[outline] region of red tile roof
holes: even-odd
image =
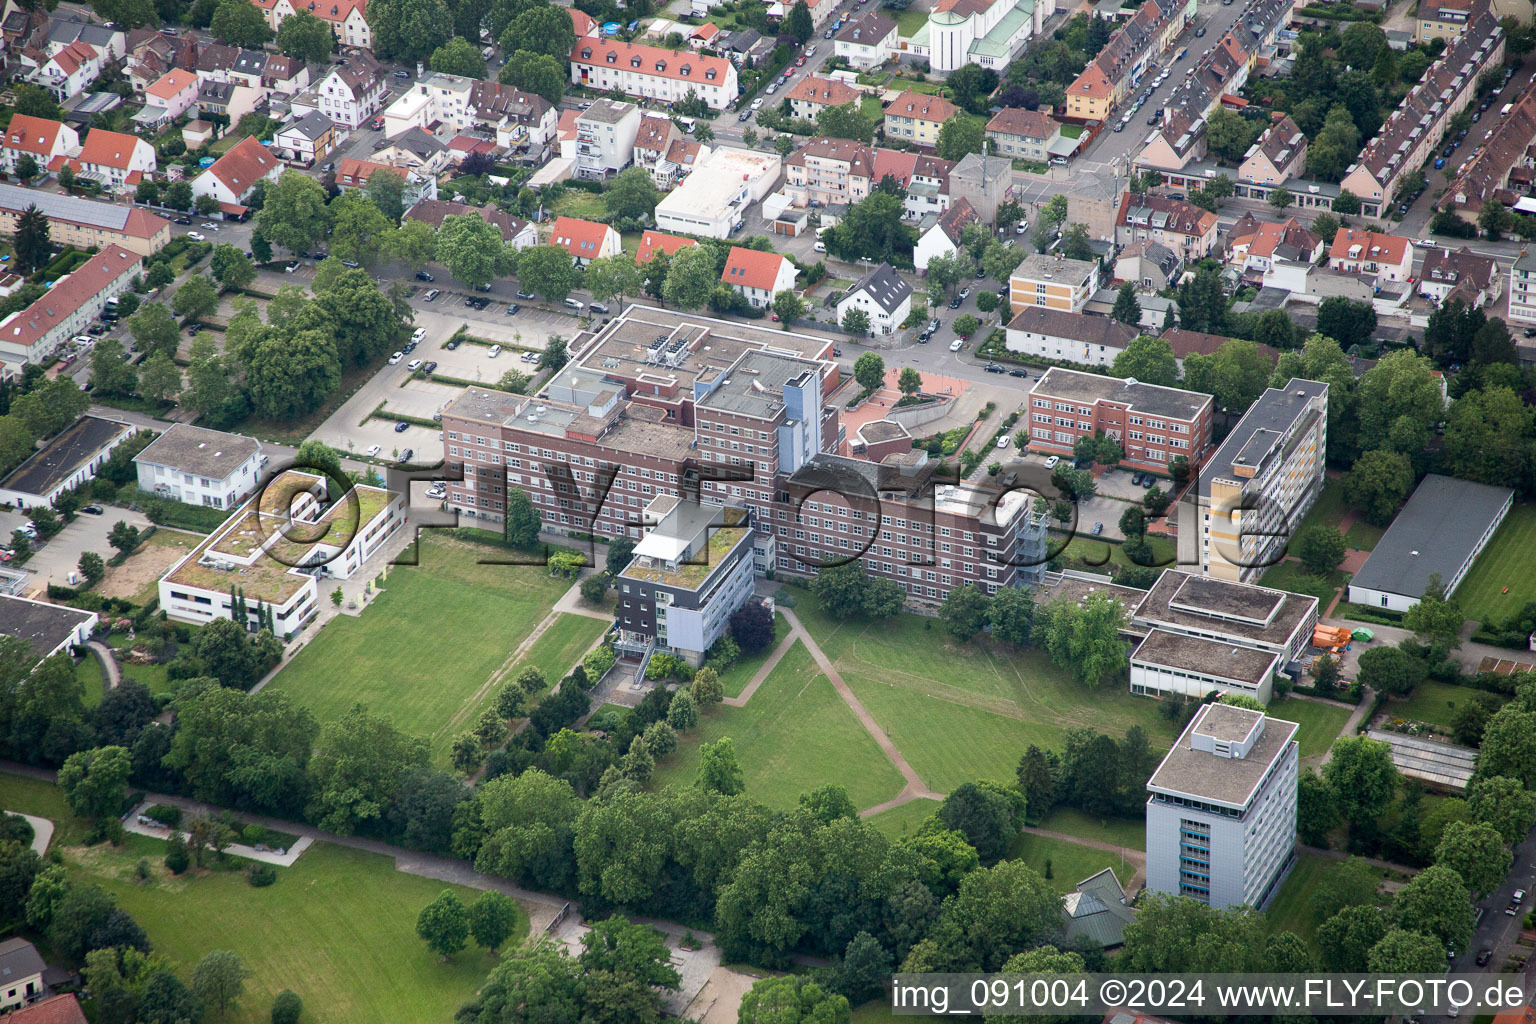
[[[339,162],[337,172],[337,184],[354,187],[363,187],[373,173],[379,170],[387,170],[404,178],[403,173],[389,165],[350,157],[346,157]]]
[[[886,116],[892,115],[939,123],[952,119],[959,112],[959,108],[941,97],[917,93],[909,90],[896,97],[886,109]]]
[[[71,75],[83,65],[97,57],[97,50],[89,44],[77,41],[70,44],[55,54],[52,59],[66,75]]]
[[[574,258],[592,259],[602,255],[603,242],[612,228],[607,225],[561,215],[554,223],[551,238],[552,244],[565,248]]]
[[[135,272],[143,266],[142,258],[110,242],[78,269],[64,277],[30,306],[16,314],[0,328],[0,337],[10,344],[29,347],[39,342],[45,334],[86,304],[89,300],[122,274]]]
[[[195,73],[181,69],[172,69],[158,80],[147,87],[146,94],[157,99],[168,100],[173,98],[190,86],[195,86],[199,80]]]
[[[1329,250],[1330,259],[1353,260],[1364,260],[1377,263],[1394,265],[1403,263],[1407,254],[1408,239],[1398,236],[1340,227]],[[1350,250],[1356,250],[1352,256]]]
[[[575,34],[579,40],[584,37],[594,36],[598,34],[597,22],[584,12],[574,8],[569,8]]]
[[[14,114],[5,133],[4,148],[17,150],[37,155],[47,155],[51,153],[59,132],[64,127],[61,122],[27,115]]]
[[[858,102],[862,95],[859,91],[839,80],[810,75],[801,80],[786,94],[785,99],[821,105],[838,106],[848,103]]]
[[[53,997],[16,1010],[4,1018],[5,1024],[88,1024],[87,1019],[82,1010],[75,995],[71,993]]]
[[[367,0],[313,0],[307,5],[300,0],[294,0],[293,7],[297,10],[305,10],[325,21],[339,23],[344,22],[355,8],[366,17]],[[265,11],[270,11],[275,8],[277,0],[252,0],[256,5]]]
[[[603,42],[595,39],[579,39],[569,58],[571,63],[596,67],[610,66],[633,73],[721,87],[725,85],[734,68],[727,59],[707,56],[689,51],[677,51],[634,43]]]
[[[105,166],[121,169],[127,169],[137,147],[143,141],[134,136],[100,129],[93,129],[87,137],[78,158],[80,163]]]
[[[259,180],[281,164],[255,138],[245,137],[206,171],[225,184],[237,197],[243,195]]]
[[[720,281],[728,285],[771,291],[775,288],[781,268],[787,262],[784,256],[777,253],[739,247],[732,247]]]
[[[637,263],[645,263],[658,251],[663,252],[670,256],[685,247],[697,244],[695,240],[654,230],[648,230],[643,233],[636,256]]]
[[[1059,128],[1059,124],[1045,112],[1011,107],[1000,110],[986,126],[986,131],[1005,135],[1036,139],[1050,138]]]

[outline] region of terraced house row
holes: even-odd
[[[1195,15],[1195,0],[1147,0],[1130,19],[1116,30],[1104,47],[1067,90],[1066,113],[1072,118],[1105,121],[1111,112],[1156,64],[1156,58],[1166,51]]]

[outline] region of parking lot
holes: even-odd
[[[116,553],[107,541],[107,535],[118,521],[126,521],[142,529],[150,524],[148,519],[140,513],[114,507],[107,507],[103,516],[80,514],[57,535],[37,549],[23,569],[33,575],[28,584],[28,589],[43,589],[47,584],[68,585],[68,573],[76,569],[81,555],[88,551],[99,553],[105,560]],[[7,544],[12,533],[26,518],[18,512],[0,511],[0,528]]]

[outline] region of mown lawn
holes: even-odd
[[[923,822],[937,811],[940,805],[938,801],[920,798],[912,800],[867,818],[868,823],[874,826],[885,835],[893,839],[916,832]]]
[[[1135,564],[1126,557],[1122,544],[1101,540],[1088,535],[1086,531],[1091,528],[1092,523],[1080,524],[1083,532],[1068,539],[1059,534],[1052,534],[1048,540],[1048,552],[1054,557],[1059,556],[1068,560],[1078,560],[1093,568],[1109,565],[1118,568]],[[1150,535],[1146,538],[1153,554],[1153,568],[1163,568],[1174,565],[1177,557],[1175,543],[1168,538]]]
[[[570,584],[550,578],[540,567],[477,564],[491,550],[423,532],[419,565],[393,567],[381,593],[359,617],[339,615],[269,684],[310,708],[322,722],[338,720],[354,702],[363,702],[408,733],[429,738],[435,757],[444,762],[453,736],[464,729],[483,696],[476,697],[494,673],[543,618]],[[530,658],[556,680],[569,668],[574,656],[602,632],[603,620],[568,615],[556,623],[530,650]]]
[[[1299,729],[1296,737],[1299,747],[1299,756],[1304,758],[1323,754],[1329,749],[1349,718],[1350,711],[1340,707],[1302,699],[1287,699],[1270,704],[1269,714],[1278,719],[1298,723]]]
[[[1313,941],[1317,927],[1322,923],[1310,905],[1310,894],[1323,877],[1344,862],[1323,857],[1314,853],[1299,851],[1297,863],[1274,897],[1265,913],[1270,933],[1290,930],[1309,943]]]
[[[1468,618],[1485,623],[1505,618],[1523,608],[1526,603],[1536,600],[1536,506],[1520,503],[1513,506],[1504,521],[1473,565],[1454,595]]]
[[[744,708],[719,705],[703,715],[697,729],[681,735],[678,750],[661,760],[653,777],[654,786],[691,785],[697,774],[700,744],[730,736],[745,776],[747,794],[774,809],[796,807],[800,795],[830,781],[843,785],[858,808],[869,807],[894,797],[903,787],[901,776],[820,672],[804,645],[797,641]]]
[[[794,610],[857,696],[928,785],[943,793],[978,777],[1011,782],[1020,756],[1030,743],[1059,750],[1069,727],[1088,727],[1120,738],[1133,724],[1142,726],[1154,748],[1166,748],[1174,738],[1173,728],[1158,712],[1158,702],[1131,697],[1123,681],[1107,681],[1094,691],[1083,688],[1039,651],[1018,652],[979,637],[964,645],[956,644],[938,620],[905,613],[889,621],[836,620],[822,614],[813,596],[796,587]]]
[[[1112,843],[1134,849],[1145,849],[1145,820],[1118,818],[1101,819],[1074,808],[1056,806],[1038,823],[1040,828],[1086,839]]]
[[[928,12],[910,8],[896,14],[898,36],[908,38],[915,34],[928,20]]]
[[[1129,882],[1135,870],[1134,866],[1125,861],[1117,854],[1068,841],[1034,835],[1025,833],[1016,839],[1009,852],[1010,859],[1019,859],[1042,874],[1059,891],[1065,893],[1073,890],[1077,883],[1107,867],[1112,869],[1123,886]]]
[[[738,697],[757,672],[772,654],[784,637],[788,635],[790,627],[781,613],[776,613],[774,621],[774,640],[767,647],[753,655],[740,657],[736,663],[720,675],[720,681],[724,695],[728,697]]]
[[[99,656],[91,649],[75,666],[75,678],[83,687],[83,703],[88,708],[93,708],[102,701],[105,691],[105,674]]]
[[[157,952],[173,960],[182,979],[189,982],[193,965],[211,949],[233,949],[252,972],[238,1007],[224,1018],[232,1024],[260,1024],[269,1020],[272,997],[287,987],[303,998],[305,1020],[319,1024],[351,1024],[358,1021],[391,1021],[397,1024],[439,1024],[474,993],[496,961],[487,951],[471,945],[444,964],[414,933],[417,914],[446,888],[455,891],[468,904],[479,891],[397,872],[388,857],[324,843],[313,845],[291,868],[278,868],[278,882],[266,888],[251,888],[243,872],[227,870],[176,878],[163,868],[164,842],[131,834],[121,849],[70,847],[64,853],[71,877],[93,880],[110,890],[146,931]],[[149,882],[134,881],[133,870],[140,857],[149,860],[153,874]],[[527,916],[522,912],[511,945],[526,936]]]
[[[1299,562],[1282,561],[1266,569],[1260,580],[1261,585],[1275,589],[1315,597],[1321,605],[1320,612],[1325,610],[1338,588],[1348,582],[1350,575],[1342,572],[1334,572],[1318,577]]]
[[[1456,712],[1463,703],[1474,700],[1481,691],[1426,679],[1418,684],[1406,700],[1390,700],[1382,709],[1389,716],[1407,720],[1431,723],[1449,735],[1452,729]]]

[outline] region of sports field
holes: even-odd
[[[821,613],[812,595],[796,588],[794,610],[866,708],[930,787],[945,793],[964,782],[981,778],[1012,782],[1019,758],[1031,743],[1058,750],[1069,727],[1084,726],[1119,737],[1134,724],[1142,726],[1154,748],[1166,748],[1174,738],[1172,726],[1159,713],[1158,702],[1131,697],[1123,681],[1109,681],[1093,691],[1082,687],[1038,650],[1019,652],[979,637],[964,645],[956,644],[939,621],[905,613],[889,621],[835,620]]]
[[[435,760],[444,763],[453,736],[467,728],[489,693],[483,692],[491,676],[529,635],[570,583],[548,577],[541,568],[476,564],[488,550],[427,532],[421,538],[421,565],[391,569],[382,593],[360,616],[339,615],[269,684],[310,708],[322,722],[338,719],[357,700],[390,717],[404,732],[429,738]],[[541,667],[549,679],[559,679],[605,629],[605,620],[564,614],[534,643],[525,660]]]
[[[829,782],[842,784],[858,808],[869,807],[896,796],[903,786],[901,776],[820,672],[803,644],[797,642],[743,708],[718,705],[702,715],[697,729],[681,735],[678,749],[659,762],[652,783],[658,788],[668,785],[691,786],[697,773],[700,744],[730,736],[745,776],[747,795],[777,810],[796,806],[801,794]]]
[[[1536,506],[1518,503],[1513,505],[1505,520],[1476,560],[1454,595],[1468,619],[1486,623],[1502,619],[1522,609],[1527,602],[1536,601]]]

